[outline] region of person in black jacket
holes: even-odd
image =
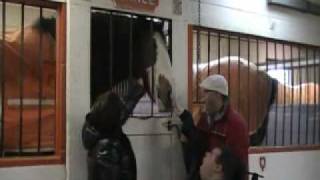
[[[84,147],[88,150],[88,157],[87,161],[88,165],[88,180],[136,180],[137,178],[136,162],[133,150],[130,142],[127,136],[123,133],[122,128],[137,103],[144,93],[143,87],[138,84],[134,84],[129,92],[127,97],[123,100],[115,92],[107,92],[100,96],[94,104],[90,112],[86,115],[86,119],[82,131],[82,139]]]

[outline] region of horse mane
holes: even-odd
[[[55,40],[56,36],[56,18],[52,16],[52,17],[47,18],[43,17],[44,18],[38,18],[32,26],[32,27],[37,29],[44,33],[49,33]]]

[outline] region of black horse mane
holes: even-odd
[[[32,27],[38,29],[42,32],[45,33],[49,33],[55,40],[56,36],[56,19],[55,17],[51,17],[47,18],[44,17],[37,19],[33,25]]]

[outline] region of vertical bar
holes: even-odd
[[[207,61],[208,65],[207,63],[208,67],[207,76],[211,75],[210,74],[210,48],[211,50],[210,43],[211,35],[210,34],[210,30],[208,30],[208,57]]]
[[[240,64],[241,48],[241,41],[240,43],[241,39],[239,34],[238,37],[238,108],[237,106],[239,112],[240,110],[240,90],[241,92],[240,85],[240,80],[241,82],[240,75],[241,77],[240,68],[241,68]]]
[[[1,98],[1,140],[0,149],[1,157],[5,156],[4,155],[4,120],[5,114],[4,110],[5,86],[5,72],[4,74],[5,66],[5,39],[6,21],[6,3],[4,0],[2,3],[2,39],[1,58]]]
[[[38,144],[37,149],[38,153],[40,153],[41,145],[41,136],[42,120],[41,122],[42,116],[42,79],[42,43],[43,35],[42,31],[40,31],[39,38],[39,44],[38,61],[38,78],[39,82],[38,87],[38,97],[39,101],[38,108]],[[40,26],[42,26],[43,10],[41,6],[40,8],[40,16],[39,14],[40,20]]]
[[[248,111],[248,129],[250,132],[250,126],[251,122],[250,115],[250,100],[251,102],[250,93],[250,38],[248,35],[248,42],[247,40],[248,46],[248,52],[247,57],[248,55],[247,67],[248,65],[247,70],[247,80],[248,84],[247,82],[248,87],[247,96],[249,100],[248,99],[247,109],[248,107],[247,113]]]
[[[218,34],[218,74],[220,74],[220,64],[221,54],[220,49],[221,51],[220,43],[221,45],[221,35],[219,31]]]
[[[259,79],[257,78],[259,74],[259,59],[260,57],[259,52],[260,54],[259,47],[259,39],[256,39],[257,43],[256,48],[257,58],[256,56],[257,60],[257,67],[256,71],[257,71],[256,81],[257,89],[256,93],[259,93],[260,89],[259,84]],[[260,108],[259,104],[259,100],[260,99],[256,98],[256,111],[257,109],[256,118],[256,126],[258,129],[259,121],[259,111],[260,113],[259,109],[260,111],[259,107]]]
[[[196,57],[197,55],[196,59],[197,57],[196,62],[196,70],[197,68],[196,75],[196,102],[199,103],[199,76],[200,74],[199,69],[200,55],[201,51],[200,46],[200,30],[198,27],[197,32],[197,39],[196,50],[197,52]]]
[[[286,68],[285,51],[285,46],[283,42],[282,47],[283,63],[284,79],[284,90],[283,94],[284,98],[283,110],[282,127],[282,146],[284,146],[285,142],[285,129],[286,113],[286,85],[287,87],[286,82]]]
[[[317,104],[316,99],[317,95],[316,84],[317,86],[316,77],[316,51],[317,50],[313,49],[313,61],[314,59],[313,64],[314,74],[312,75],[314,75],[313,79],[314,85],[314,98],[313,109],[314,113],[313,122],[313,144],[317,143],[316,142],[315,140],[316,134],[316,108]]]
[[[194,75],[198,75],[197,74],[193,74],[195,73],[194,67],[193,69],[194,55],[193,57],[194,49],[194,44],[195,46],[194,39],[194,26],[188,25],[188,52],[187,56],[188,54],[187,60],[188,58],[188,71],[193,73],[190,73],[188,73],[188,89],[188,96],[187,100],[188,108],[191,109],[194,102],[194,88],[198,87],[197,86],[197,84],[194,84]]]
[[[307,113],[306,122],[306,134],[305,141],[306,139],[306,144],[308,144],[309,128],[308,129],[309,123],[309,68],[308,64],[309,66],[308,60],[309,62],[308,53],[308,47],[306,47],[306,80],[307,84],[306,101],[306,106],[305,104]]]
[[[290,145],[292,145],[293,141],[293,116],[294,100],[294,77],[295,73],[294,75],[293,59],[293,48],[291,43],[290,46],[290,56],[291,72],[291,88],[292,86],[291,91],[291,104],[290,121]]]
[[[20,75],[19,82],[19,94],[20,100],[19,117],[20,117],[19,122],[19,153],[21,156],[22,152],[23,130],[23,87],[24,81],[23,77],[24,73],[23,71],[24,55],[24,8],[25,8],[23,3],[21,6],[21,26],[20,49],[20,56],[19,75]]]
[[[110,12],[109,19],[109,81],[110,87],[113,87],[113,16],[112,12]]]
[[[299,103],[298,118],[298,143],[300,146],[300,132],[301,116],[301,105],[302,91],[301,86],[302,82],[301,77],[301,48],[302,47],[298,46],[298,62],[299,78]]]
[[[171,63],[172,65],[172,22],[171,21],[167,21],[169,25],[168,34],[170,39],[169,42],[169,55]]]
[[[133,17],[131,16],[130,15],[129,22],[129,81],[130,83],[133,77],[133,73],[132,71],[133,69],[133,65],[132,67],[133,63],[133,19],[132,21]]]
[[[152,88],[151,86],[152,92],[152,97],[155,97],[154,92],[155,94],[154,90],[155,82],[155,74],[154,67],[153,65],[151,69],[152,71],[152,80],[151,84]],[[154,29],[153,25],[153,21],[151,18],[150,23],[150,31],[153,36],[153,30],[154,32],[153,27]],[[150,102],[152,102],[151,105],[151,116],[155,115],[154,114],[154,108],[153,101]]]
[[[275,120],[274,135],[274,145],[278,144],[277,143],[277,134],[278,118],[278,93],[276,93],[276,102],[275,111],[276,109],[275,116]],[[277,72],[277,63],[278,65],[277,60],[278,62],[277,57],[277,42],[274,42],[274,49],[275,65],[275,69]]]
[[[267,38],[266,40],[266,72],[268,75],[268,64],[269,66],[268,58],[269,54],[268,56],[269,49],[268,51],[269,45]],[[268,136],[269,132],[268,134],[269,129],[267,126],[266,133],[266,146],[268,146]]]
[[[231,49],[231,40],[230,33],[228,33],[228,93],[229,97],[231,97],[230,92],[230,63]]]
[[[318,48],[317,47],[317,51],[316,51],[318,55],[318,76],[317,74],[318,80],[318,86],[320,82],[320,51],[319,51],[320,49]],[[318,142],[319,140],[318,145],[320,142],[320,119],[318,114],[318,118],[319,118],[318,121]],[[320,112],[320,90],[318,87],[318,105],[317,103],[318,107],[318,113]]]

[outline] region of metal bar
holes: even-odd
[[[282,127],[282,146],[284,146],[285,142],[285,129],[286,113],[286,73],[285,68],[283,69],[284,75],[284,90],[283,94],[284,98],[283,96],[284,101],[283,108],[283,112]],[[283,60],[285,60],[285,47],[283,43],[282,45],[282,50]],[[285,67],[285,64],[284,65]]]
[[[269,54],[268,56],[269,50],[268,51],[269,46],[268,48],[269,44],[267,39],[266,41],[266,61],[265,59],[266,63],[266,73],[268,73],[268,59],[267,61]],[[268,139],[269,131],[268,133],[269,128],[267,126],[266,133],[266,146],[268,146]],[[269,116],[268,118],[270,119]]]
[[[247,83],[248,87],[247,96],[249,98],[247,106],[248,110],[247,108],[248,116],[248,129],[250,132],[250,125],[251,121],[250,116],[250,100],[251,102],[250,95],[250,38],[248,37],[247,41],[248,45],[247,43],[248,52],[247,57],[248,55],[247,67],[248,65],[247,70]]]
[[[24,55],[24,12],[25,8],[23,3],[21,6],[21,28],[20,47],[20,55],[19,76],[20,74],[19,81],[19,94],[20,100],[19,117],[19,154],[23,153],[22,152],[23,146],[22,142],[23,142],[23,102],[23,89],[24,81],[23,77],[24,73],[23,71]]]
[[[168,34],[169,38],[169,54],[171,65],[171,66],[173,65],[173,61],[172,57],[173,59],[172,52],[172,25],[171,21],[162,20],[165,21],[169,24]],[[175,112],[171,111],[171,117],[173,117],[173,113]]]
[[[220,48],[221,41],[221,35],[222,34],[218,33],[218,74],[220,74],[220,66],[221,52],[220,53],[221,47]]]
[[[154,108],[153,100],[154,100],[153,97],[155,97],[154,92],[155,94],[154,90],[155,82],[155,74],[154,67],[153,65],[151,69],[152,71],[152,82],[151,84],[152,88],[151,86],[152,96],[151,94],[152,98],[151,99],[153,99],[152,101],[151,102],[151,117],[155,116],[154,115]],[[152,34],[153,35],[154,28],[153,25],[153,21],[151,18],[150,23],[150,31]]]
[[[275,120],[274,135],[274,145],[278,144],[277,143],[277,130],[278,126],[277,128],[278,124],[278,93],[276,93],[276,99],[275,114]],[[278,65],[277,58],[277,44],[278,43],[274,42],[274,54],[276,62],[275,64],[275,68],[277,71],[277,63]]]
[[[231,49],[231,45],[230,34],[228,34],[228,94],[230,98],[230,63]]]
[[[320,119],[318,114],[318,118],[319,118],[318,121],[318,144],[320,144]],[[317,103],[318,107],[318,113],[320,112],[320,91],[318,87],[318,105]],[[320,66],[318,66],[319,70],[318,68],[318,76],[317,74],[318,80],[318,86],[320,82]],[[320,49],[317,48],[318,59],[320,59],[320,51],[319,51]]]
[[[211,50],[210,44],[211,34],[210,36],[210,31],[208,31],[208,57],[207,61],[208,65],[207,63],[208,67],[207,76],[211,75],[210,74],[210,48]]]
[[[4,101],[5,95],[5,72],[4,74],[5,66],[5,39],[6,21],[6,3],[4,0],[2,3],[2,39],[1,58],[1,98],[1,138],[0,149],[1,157],[5,156],[4,155],[4,122],[5,114],[4,107],[5,99]]]
[[[196,75],[196,102],[199,103],[199,74],[200,76],[199,68],[200,56],[201,56],[200,52],[201,54],[200,43],[200,31],[198,28],[197,33],[197,39],[196,50],[197,52],[196,57],[197,55],[196,60],[196,70],[197,68]]]
[[[314,115],[313,119],[314,117],[313,122],[313,141],[312,141],[314,145],[316,142],[316,138],[315,140],[316,134],[316,117],[317,119],[316,112],[316,108],[317,104],[316,99],[317,95],[316,84],[317,86],[316,77],[316,66],[314,66],[314,71],[313,75],[314,75],[313,79],[314,85],[314,99],[313,110]],[[314,62],[313,64],[317,63],[316,62],[316,51],[317,50],[313,49],[313,58]]]
[[[259,121],[259,111],[260,113],[259,109],[260,111],[259,107],[260,108],[259,104],[260,104],[259,102],[259,98],[256,98],[256,109],[257,111],[256,116],[257,114],[256,119],[256,126],[258,129]],[[256,93],[259,93],[260,88],[259,85],[259,78],[257,78],[259,73],[259,66],[257,65],[256,67],[257,67],[256,71],[257,71],[256,81],[257,89]],[[256,53],[257,57],[257,64],[260,64],[259,63],[259,59],[260,57],[259,52],[260,54],[259,47],[259,39],[256,39],[257,43],[256,49],[257,55]]]
[[[298,46],[298,51],[299,67],[299,107],[298,114],[299,112],[298,117],[298,144],[300,144],[300,132],[301,116],[301,105],[302,91],[301,86],[302,82],[301,77],[301,69],[300,67],[301,63],[300,65],[301,61],[300,63],[301,53],[301,48],[302,47]]]
[[[306,116],[306,135],[305,140],[307,141],[304,143],[308,144],[309,128],[308,129],[309,123],[309,85],[308,87],[309,79],[309,67],[307,67],[306,68],[306,77],[307,85],[306,100],[306,106],[305,104],[307,113]],[[306,47],[306,60],[307,66],[308,66],[309,57],[308,56],[308,47]]]
[[[301,68],[301,69],[309,67],[310,68],[311,67],[318,66],[320,65],[308,64],[308,66],[306,65],[302,65],[299,67],[294,66],[290,68],[287,68],[287,67],[283,69],[297,69]],[[270,67],[269,70],[271,70],[275,69],[275,67]]]
[[[239,112],[240,110],[240,89],[241,91],[240,86],[240,80],[241,82],[240,75],[241,77],[240,68],[240,64],[241,48],[241,39],[239,35],[238,38],[238,104],[237,108]]]
[[[133,65],[132,67],[133,63],[133,19],[132,21],[133,17],[131,16],[130,15],[129,22],[129,81],[130,83],[133,77]]]
[[[293,116],[294,100],[294,89],[295,88],[291,88],[291,104],[290,121],[290,145],[294,144],[293,143]],[[293,53],[293,48],[291,43],[290,45],[290,49],[291,65],[292,68],[293,64],[293,59],[292,61]],[[294,69],[292,69],[291,72],[291,86],[293,87],[294,85]]]
[[[109,19],[109,47],[108,51],[109,49],[109,84],[111,88],[113,85],[113,16],[112,12],[110,12]]]
[[[38,153],[40,153],[41,145],[41,139],[42,117],[42,90],[43,92],[42,83],[42,66],[43,68],[42,59],[42,43],[43,35],[42,31],[40,31],[39,38],[39,44],[38,61],[38,77],[39,83],[38,90],[39,88],[38,97],[39,101],[38,108],[38,144],[37,149]],[[42,23],[43,14],[43,10],[40,6],[40,26],[44,25]]]
[[[270,65],[274,64],[276,61],[273,59],[269,58],[268,60]],[[291,60],[283,60],[282,61],[284,64],[291,63]],[[292,60],[294,62],[298,62],[299,60],[294,58]],[[300,61],[302,62],[307,60],[302,58],[301,58]],[[260,63],[259,66],[261,66],[265,65],[265,63]],[[310,64],[308,65],[314,65],[312,64],[308,63]],[[280,60],[279,58],[278,60]]]
[[[310,44],[294,42],[290,41],[281,40],[273,38],[263,37],[265,36],[259,36],[251,34],[245,33],[236,32],[232,31],[228,31],[231,35],[241,36],[242,37],[246,37],[251,36],[251,38],[256,38],[263,39],[267,41],[281,43],[286,43],[294,45],[305,46],[313,47],[315,48],[319,48],[318,46]],[[223,33],[227,31],[223,30],[215,28],[208,28],[201,26],[194,26],[195,29],[201,29],[199,28],[206,30],[211,30],[213,32],[221,32]]]
[[[169,27],[168,31],[170,40],[169,41],[169,55],[171,62],[172,65],[172,25],[171,21],[169,21],[165,20],[168,22],[169,26]]]

